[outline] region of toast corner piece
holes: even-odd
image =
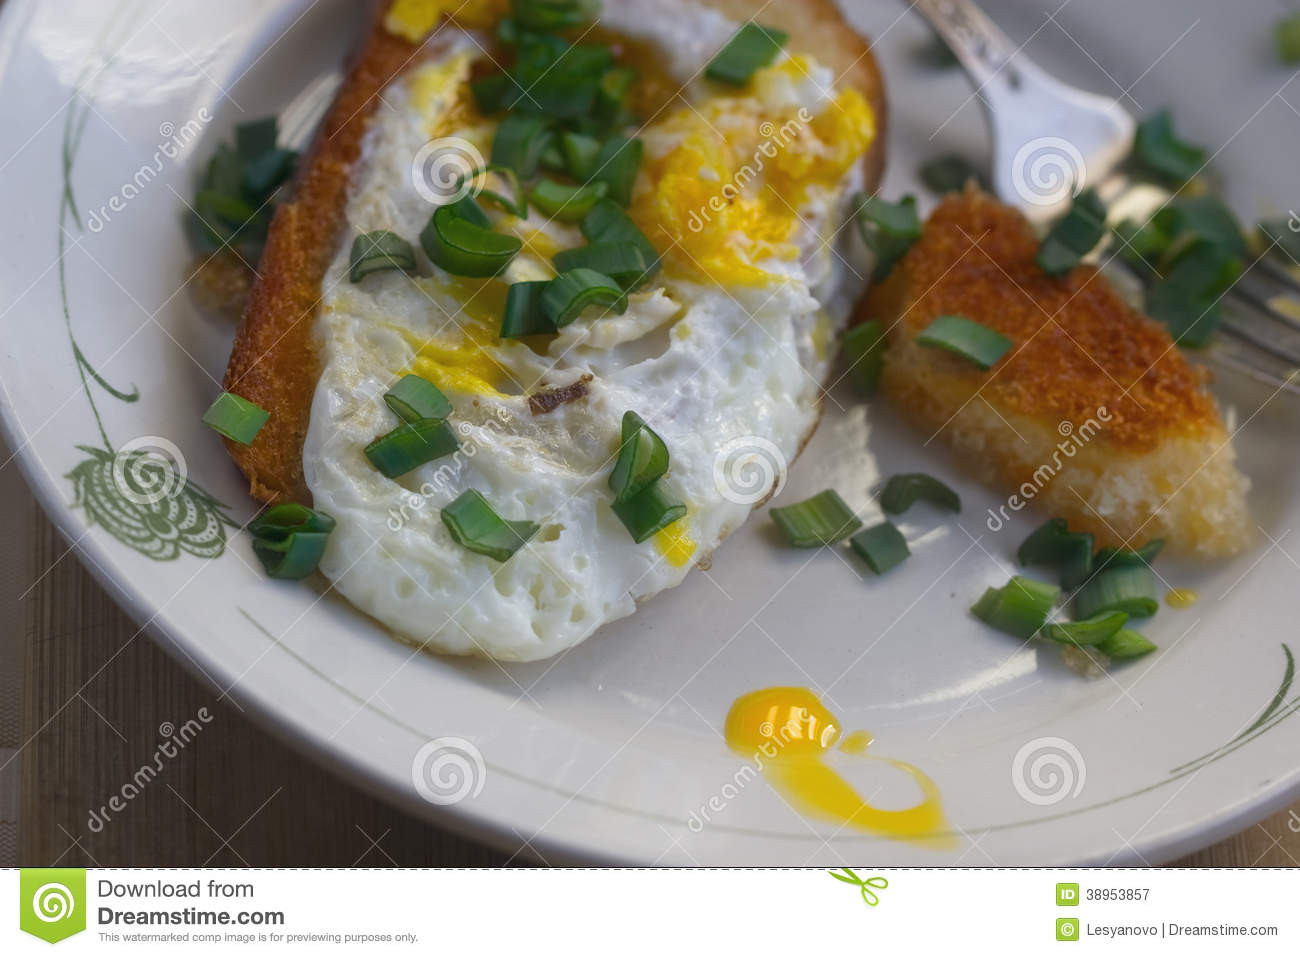
[[[976,190],[947,197],[931,215],[923,234],[885,282],[869,294],[863,314],[892,324],[881,389],[896,407],[933,437],[943,437],[979,477],[1011,492],[1003,506],[989,510],[985,524],[994,532],[1029,504],[1096,536],[1100,545],[1132,547],[1162,537],[1174,552],[1205,558],[1229,556],[1247,547],[1253,527],[1245,501],[1250,482],[1237,468],[1231,437],[1198,369],[1176,348],[1164,327],[1134,310],[1096,269],[1084,266],[1057,280],[1036,267],[1037,235],[1019,212]],[[960,314],[1009,336],[1014,347],[987,373],[959,357],[914,342],[916,335],[942,314]]]

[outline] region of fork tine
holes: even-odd
[[[1271,295],[1248,274],[1240,279],[1233,287],[1229,294],[1233,298],[1248,305],[1255,311],[1292,331],[1300,332],[1300,286],[1295,287],[1295,293],[1273,290]],[[1276,304],[1278,299],[1295,301],[1295,312],[1290,312]]]
[[[1300,396],[1300,369],[1279,362],[1269,353],[1258,352],[1253,347],[1220,337],[1207,352],[1207,356],[1218,365],[1228,368],[1252,380],[1296,396]]]

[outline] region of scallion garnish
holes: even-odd
[[[278,137],[278,119],[274,116],[267,116],[238,125],[235,130],[235,149],[240,160],[246,162],[254,159],[276,148]]]
[[[189,239],[199,252],[212,253],[226,246],[234,247],[247,259],[255,262],[260,255],[274,209],[273,198],[278,188],[292,173],[297,153],[276,146],[277,122],[273,117],[239,125],[235,131],[235,145],[220,144],[207,165],[184,225]]]
[[[1146,312],[1153,318],[1165,323],[1172,338],[1182,346],[1196,348],[1208,343],[1219,321],[1221,299],[1242,274],[1242,261],[1229,250],[1208,238],[1189,235],[1185,242],[1177,241],[1167,255],[1162,277],[1153,282],[1147,291],[1145,301]]]
[[[1130,659],[1142,656],[1156,650],[1156,645],[1139,633],[1131,629],[1121,628],[1097,645],[1097,649],[1108,656],[1118,659]]]
[[[960,496],[943,482],[925,473],[905,473],[891,476],[885,485],[880,496],[880,503],[883,510],[891,514],[903,514],[919,499],[927,501],[936,506],[956,512],[961,512]]]
[[[533,335],[553,334],[558,330],[545,312],[542,296],[550,280],[512,283],[508,289],[500,335],[501,339],[516,338]]]
[[[1070,532],[1065,519],[1053,518],[1032,532],[1020,546],[1016,555],[1021,565],[1056,564],[1061,568],[1062,587],[1072,591],[1085,581],[1092,573],[1092,565],[1094,538],[1091,533]]]
[[[875,574],[882,575],[909,557],[910,551],[902,534],[892,523],[886,521],[854,534],[849,541],[850,547],[865,561]]]
[[[601,142],[596,138],[585,134],[565,131],[559,136],[559,145],[568,173],[579,182],[586,182],[595,168],[593,164],[601,148]]]
[[[592,244],[626,242],[634,243],[640,249],[647,264],[646,279],[652,277],[659,268],[660,262],[657,251],[645,235],[622,208],[612,200],[607,199],[598,202],[580,224],[580,228],[585,238]]]
[[[874,393],[883,372],[886,343],[884,322],[877,320],[867,320],[851,328],[844,336],[843,349],[850,379],[859,390],[867,394]]]
[[[1053,276],[1064,275],[1077,266],[1088,253],[1098,244],[1105,234],[1106,209],[1094,190],[1088,189],[1076,195],[1068,213],[1054,224],[1042,242],[1037,253],[1036,262],[1044,271]]]
[[[331,516],[296,503],[272,506],[250,523],[248,529],[253,538],[253,548],[268,575],[273,578],[301,579],[316,569],[335,522]]]
[[[970,610],[979,618],[996,629],[1023,639],[1029,639],[1042,628],[1061,590],[1057,587],[1015,575],[1003,588],[989,588]]]
[[[247,399],[229,392],[222,392],[202,416],[202,421],[211,428],[230,440],[240,444],[246,445],[252,442],[269,417],[269,413]]]
[[[968,360],[983,370],[990,369],[1013,345],[1013,341],[998,332],[970,319],[954,315],[940,315],[914,339],[920,345],[943,349]]]
[[[581,186],[568,186],[549,179],[542,179],[528,193],[529,198],[545,214],[562,222],[574,222],[582,219],[606,193],[609,187],[603,182],[591,182]]]
[[[627,295],[614,279],[590,269],[576,268],[562,273],[549,282],[542,294],[542,304],[546,314],[556,328],[562,328],[575,320],[588,306],[602,306],[618,314],[625,312],[627,308]]]
[[[495,232],[488,226],[479,223],[486,222],[486,217],[472,199],[465,205],[466,199],[440,207],[433,214],[428,224],[420,235],[421,246],[431,261],[452,275],[474,277],[488,277],[498,275],[523,246],[520,239]],[[467,210],[476,210],[482,219],[467,213]]]
[[[358,283],[365,276],[373,272],[388,270],[412,271],[415,267],[415,255],[412,246],[397,234],[387,230],[379,230],[359,235],[354,239],[349,258],[349,278],[352,283]]]
[[[469,551],[487,556],[499,562],[505,562],[539,530],[540,525],[526,520],[504,520],[477,490],[468,489],[441,510],[441,518],[454,540]]]
[[[555,31],[579,25],[593,20],[599,11],[599,0],[512,0],[511,9],[514,21],[523,26],[534,30]]]
[[[624,502],[611,502],[611,508],[638,544],[685,515],[688,510],[685,505],[673,501],[663,487],[663,482],[657,481]]]
[[[1122,611],[1111,611],[1101,613],[1080,621],[1051,623],[1044,625],[1040,633],[1043,638],[1061,643],[1082,646],[1098,645],[1110,638],[1123,627],[1129,615]]]
[[[877,197],[859,193],[853,198],[854,217],[864,242],[875,254],[875,264],[872,275],[872,282],[880,282],[890,273],[895,265],[922,235],[922,226],[917,211],[915,197],[908,195],[895,204]]]
[[[493,143],[490,161],[493,165],[512,168],[524,179],[531,178],[537,171],[542,154],[550,144],[553,135],[549,120],[542,116],[520,112],[511,112],[499,124]]]
[[[861,528],[862,523],[834,489],[828,489],[808,499],[789,506],[770,509],[771,517],[782,531],[791,545],[799,547],[813,547],[836,543]]]
[[[622,288],[630,290],[642,283],[649,273],[649,268],[640,245],[630,242],[601,242],[561,251],[552,259],[558,272],[562,272],[580,268],[590,269],[614,279]]]
[[[642,492],[667,472],[669,461],[668,449],[662,439],[634,411],[626,411],[621,422],[621,439],[618,457],[609,479],[609,486],[615,492],[615,503],[625,502]]]
[[[1133,617],[1151,616],[1158,610],[1153,575],[1148,565],[1144,564],[1113,567],[1094,575],[1076,593],[1074,599],[1075,613],[1083,619],[1106,611],[1122,611]]]
[[[919,177],[924,184],[933,191],[941,195],[964,190],[972,180],[981,190],[988,191],[989,187],[986,179],[972,163],[958,154],[944,154],[922,163],[918,170]]]
[[[452,405],[443,393],[432,383],[418,375],[406,374],[384,394],[384,399],[389,408],[405,423],[411,423],[426,419],[445,419],[452,413]]]
[[[608,71],[602,76],[597,89],[597,98],[594,110],[595,119],[606,127],[615,128],[634,118],[626,108],[637,73],[629,67],[618,67]]]
[[[1181,185],[1199,173],[1207,161],[1208,155],[1205,150],[1178,138],[1174,133],[1172,117],[1168,111],[1161,111],[1138,124],[1131,159],[1140,167],[1162,178]]]
[[[643,144],[639,139],[613,135],[602,144],[591,165],[590,180],[607,184],[609,196],[624,207],[629,204],[643,153]]]
[[[788,34],[778,29],[765,27],[752,22],[743,25],[706,67],[705,74],[709,79],[738,86],[746,85],[756,71],[771,64],[788,39]]]
[[[469,82],[470,89],[479,111],[485,115],[494,114],[508,108],[522,96],[524,92],[511,76],[505,73],[495,73]]]
[[[1093,562],[1094,571],[1100,572],[1109,567],[1122,567],[1136,565],[1151,565],[1164,546],[1164,539],[1153,539],[1136,549],[1120,548],[1103,548],[1098,551]]]
[[[511,167],[489,164],[483,171],[472,174],[471,179],[492,171],[506,179],[511,195],[484,188],[478,189],[475,194],[479,199],[493,202],[508,213],[521,219],[526,219],[528,215],[528,195],[522,187],[517,173]]]
[[[457,451],[459,445],[453,431],[445,420],[435,419],[423,419],[415,422],[404,423],[392,431],[370,443],[364,450],[366,457],[379,472],[389,478],[397,478],[428,462]]]

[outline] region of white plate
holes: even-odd
[[[836,393],[814,442],[792,472],[785,502],[832,484],[861,507],[881,473],[922,468],[951,478],[967,504],[957,523],[917,510],[902,523],[915,551],[907,565],[880,581],[840,558],[772,548],[760,516],[720,549],[712,567],[557,661],[516,667],[415,655],[358,613],[301,585],[266,581],[236,524],[253,507],[216,437],[198,423],[225,364],[232,329],[199,311],[179,282],[188,261],[178,217],[200,164],[236,122],[310,100],[353,42],[358,5],[342,0],[233,0],[203,7],[151,0],[9,0],[0,19],[0,117],[7,132],[1,179],[0,286],[5,292],[0,370],[6,437],[47,511],[114,595],[179,657],[288,740],[419,815],[549,859],[733,863],[1060,863],[1163,859],[1209,842],[1278,807],[1300,788],[1294,724],[1289,651],[1300,604],[1290,531],[1300,518],[1294,436],[1297,408],[1250,384],[1223,377],[1216,390],[1237,425],[1242,465],[1253,478],[1260,547],[1229,564],[1196,567],[1161,560],[1160,574],[1205,596],[1191,610],[1164,609],[1148,628],[1161,652],[1094,682],[1069,674],[1054,654],[1026,649],[978,624],[965,611],[986,585],[1006,580],[1014,548],[1035,519],[990,533],[983,520],[1000,496],[965,479],[938,447],[893,423],[888,408]],[[1005,1],[990,8],[1042,63],[1102,91],[1130,85],[1143,110],[1173,103],[1190,138],[1224,148],[1215,161],[1244,217],[1286,209],[1300,143],[1284,72],[1267,53],[1272,3],[1252,11],[1203,0],[1171,5],[1112,0],[1067,6],[1053,21],[1033,3]],[[940,786],[957,841],[946,851],[891,841],[804,819],[724,746],[719,730],[730,702],[743,692],[778,683],[818,686],[848,727],[874,732],[873,754],[909,760]],[[916,160],[948,148],[983,154],[982,117],[960,75],[917,66],[926,31],[900,2],[859,2],[853,17],[875,37],[893,96],[890,195],[909,189]],[[154,508],[151,523],[132,527],[111,482],[112,456],[138,443],[175,446],[192,482]],[[435,738],[463,738],[483,757],[454,806],[422,799]],[[911,804],[914,785],[882,763],[837,754],[835,766],[882,807]],[[1013,771],[1017,759],[1063,738],[1062,778],[1032,791]],[[202,136],[174,158],[161,146],[197,124]],[[66,147],[70,203],[60,208]]]

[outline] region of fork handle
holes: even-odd
[[[958,59],[978,88],[1001,84],[1012,90],[1019,88],[1023,79],[1015,60],[1017,46],[972,0],[915,0],[915,9],[925,17]]]

